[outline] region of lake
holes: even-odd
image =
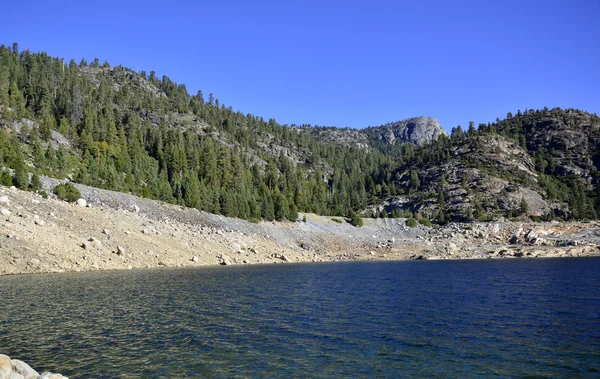
[[[242,266],[11,276],[1,277],[0,353],[24,360],[35,368],[56,371],[73,378],[407,378],[600,377],[600,258],[570,259],[535,259],[380,262]]]

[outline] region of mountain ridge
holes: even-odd
[[[27,174],[51,175],[102,188],[117,190],[228,216],[256,220],[296,220],[299,211],[357,219],[355,215],[383,217],[409,215],[424,222],[491,220],[508,218],[573,219],[597,218],[600,211],[599,171],[600,157],[599,116],[573,109],[527,110],[490,124],[470,125],[466,131],[457,126],[449,136],[434,118],[421,116],[360,130],[277,124],[276,120],[232,111],[211,94],[205,99],[202,91],[190,96],[184,84],[173,83],[169,78],[105,64],[69,61],[50,57],[44,53],[18,52],[5,46],[0,47],[0,102],[1,108],[0,165],[13,170],[13,175],[2,173],[3,183],[29,188]]]

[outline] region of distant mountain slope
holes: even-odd
[[[439,138],[436,143],[425,146],[403,162],[394,172],[394,179],[403,194],[400,200],[386,202],[388,211],[398,208],[421,212],[427,216],[441,221],[450,220],[495,220],[501,217],[526,216],[543,219],[563,218],[594,219],[600,210],[599,174],[600,154],[600,117],[574,109],[564,110],[557,108],[552,110],[530,111],[514,116],[510,114],[506,119],[465,132],[456,129],[450,138]]]
[[[455,127],[449,137],[434,118],[417,117],[363,130],[281,125],[274,120],[237,112],[221,103],[213,94],[189,94],[184,84],[173,83],[166,75],[159,79],[154,72],[139,72],[97,60],[76,62],[19,49],[15,43],[12,47],[0,46],[0,184],[39,190],[30,174],[67,178],[82,184],[125,192],[228,216],[253,220],[297,220],[298,211],[347,217],[358,225],[357,212],[365,216],[416,216],[427,225],[427,218],[442,223],[453,220],[492,220],[504,218],[591,219],[600,215],[600,119],[596,115],[573,109],[559,109],[518,112],[492,124],[470,125],[467,131]]]
[[[114,67],[97,59],[90,63],[83,60],[79,63],[28,51],[21,51],[15,43],[12,48],[1,45],[0,52],[0,165],[15,170],[13,178],[5,172],[3,182],[27,188],[27,172],[68,178],[83,184],[122,191],[235,217],[257,220],[296,220],[298,210],[328,215],[349,216],[367,205],[370,190],[364,189],[368,178],[383,178],[382,169],[389,170],[393,161],[389,156],[373,151],[366,155],[361,148],[318,140],[310,134],[251,114],[243,114],[225,106],[212,93],[205,97],[201,90],[190,96],[184,84],[173,83],[166,75],[159,79],[155,73],[137,72],[120,66]]]

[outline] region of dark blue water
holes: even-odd
[[[72,378],[181,378],[185,377],[246,378],[387,378],[578,377],[600,377],[600,258],[575,259],[349,263],[173,269],[0,277],[0,352],[29,362],[33,367],[61,372]]]

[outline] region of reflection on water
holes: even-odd
[[[58,371],[72,378],[242,377],[388,378],[393,377],[494,377],[502,376],[583,377],[600,376],[600,263],[600,259],[586,259],[364,263],[349,263],[173,269],[0,277],[3,308],[0,319],[0,352],[29,362],[34,368]]]

